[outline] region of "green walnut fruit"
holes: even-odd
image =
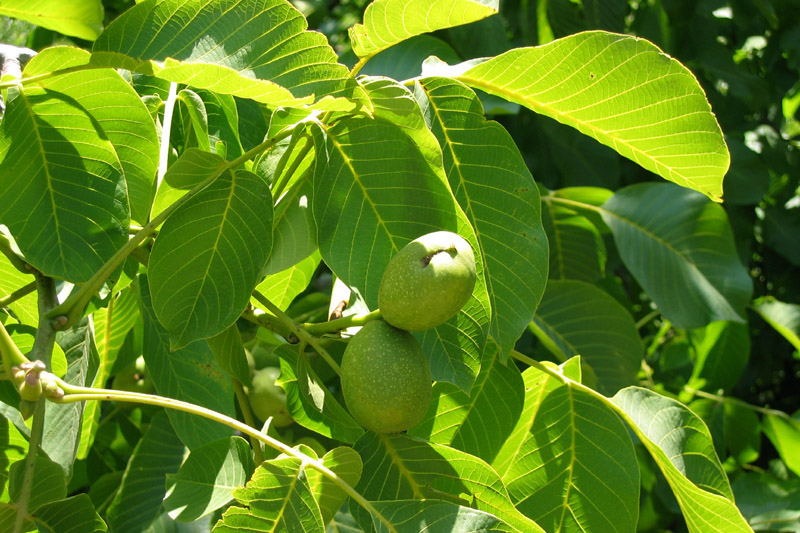
[[[283,389],[274,383],[280,374],[280,369],[276,367],[266,367],[256,372],[252,381],[253,386],[248,395],[249,402],[255,415],[264,422],[272,416],[272,424],[276,427],[284,427],[290,425],[293,421],[286,404],[286,395]]]
[[[450,232],[440,231],[421,236],[404,247],[393,257],[384,271],[378,296],[378,303],[383,319],[395,327],[409,331],[421,331],[435,327],[445,322],[457,313],[470,298],[476,279],[476,271],[474,254],[468,242],[458,235]]]
[[[155,392],[155,387],[147,372],[144,358],[140,355],[134,363],[123,369],[116,374],[112,382],[112,388],[116,390],[149,394]],[[134,403],[129,406],[135,407]]]
[[[429,365],[418,342],[410,333],[396,328],[381,320],[374,320],[367,323],[349,342],[343,356],[341,367],[341,384],[345,402],[352,416],[365,428],[377,433],[394,433],[406,430],[421,421],[427,410],[431,397],[431,375]]]

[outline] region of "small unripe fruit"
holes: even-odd
[[[155,392],[155,388],[153,382],[147,374],[144,358],[140,355],[134,363],[119,371],[112,381],[112,388],[116,390],[148,394]],[[136,404],[125,402],[121,404],[132,409]]]
[[[352,416],[365,428],[377,433],[394,433],[406,430],[420,422],[426,413],[431,397],[431,375],[429,365],[418,342],[410,333],[393,327],[382,320],[374,320],[367,323],[350,341],[344,353],[341,366],[341,385],[346,404]]]
[[[447,231],[441,231],[424,235],[409,243],[392,258],[384,271],[378,296],[378,303],[383,319],[395,327],[409,331],[421,331],[435,327],[447,321],[459,311],[470,298],[476,279],[476,271],[474,254],[468,242],[458,235]]]
[[[283,427],[292,424],[293,420],[287,408],[286,395],[283,389],[274,383],[280,374],[280,369],[276,367],[266,367],[256,372],[252,381],[253,386],[248,395],[249,402],[255,415],[263,422],[272,417],[271,424],[276,427]]]

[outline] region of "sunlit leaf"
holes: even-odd
[[[321,33],[307,31],[307,21],[290,3],[283,0],[243,0],[234,4],[221,0],[200,3],[190,0],[168,0],[143,2],[129,9],[111,23],[95,42],[92,60],[94,64],[128,69],[154,75],[170,81],[276,105],[302,106],[328,96],[319,106],[329,109],[352,109],[357,105],[346,98],[353,96],[361,99],[363,94],[344,66],[337,62],[337,56]]]
[[[496,472],[481,459],[449,447],[426,442],[402,435],[392,436],[367,433],[354,446],[364,460],[364,473],[356,489],[370,501],[409,499],[435,499],[468,506],[493,514],[517,530],[527,532],[544,531],[521,513],[512,505],[505,487]],[[360,509],[357,513],[351,504],[351,512],[364,516]]]
[[[101,0],[73,0],[66,2],[59,0],[4,0],[0,6],[0,15],[26,20],[36,25],[70,36],[88,40],[95,40],[102,30],[104,11]]]
[[[318,251],[283,271],[268,275],[256,286],[256,290],[281,309],[286,310],[295,298],[308,287],[319,264],[321,259]],[[251,298],[251,303],[254,307],[263,308],[264,306],[254,298]]]
[[[635,531],[638,515],[639,471],[632,442],[627,429],[616,413],[596,397],[582,390],[561,384],[532,367],[526,370],[526,382],[534,386],[526,389],[526,407],[536,408],[533,423],[527,422],[528,432],[503,476],[516,507],[549,531]]]
[[[56,91],[72,98],[84,108],[100,125],[117,153],[126,181],[132,220],[142,224],[146,223],[153,198],[153,187],[158,159],[158,139],[155,125],[147,109],[134,89],[114,69],[95,69],[91,71],[77,72],[46,78],[38,83],[49,90]],[[83,50],[67,47],[56,47],[43,50],[26,65],[23,76],[33,76],[89,62],[90,53]],[[113,98],[114,105],[109,105],[109,98]]]
[[[17,290],[34,281],[32,276],[23,274],[12,265],[5,255],[0,254],[0,293],[5,297]],[[21,323],[35,327],[38,323],[38,315],[37,298],[35,292],[31,293],[11,303],[8,307],[16,316]]]
[[[390,522],[396,531],[410,533],[420,531],[427,533],[449,533],[453,532],[468,533],[511,532],[516,530],[491,514],[454,503],[432,500],[397,500],[389,501],[372,502],[372,504],[386,520]],[[373,516],[372,525],[376,533],[388,533],[389,529],[383,522]]]
[[[364,24],[357,24],[348,30],[354,53],[361,58],[370,56],[410,37],[424,33],[464,24],[485,18],[498,12],[498,0],[376,0],[369,4],[364,14]]]
[[[495,345],[485,350],[480,372],[469,394],[449,383],[438,382],[434,385],[431,407],[423,420],[408,433],[440,444],[444,444],[476,456],[489,463],[493,461],[522,413],[524,384],[518,370],[513,362],[501,363],[499,348]]]
[[[727,476],[719,461],[708,429],[700,418],[681,403],[645,389],[631,387],[619,391],[612,399],[621,409],[633,430],[648,450],[668,482],[678,502],[690,532],[699,533],[710,531],[742,532],[751,531],[734,502]]]
[[[334,516],[346,499],[347,495],[341,487],[317,470],[309,469],[306,473],[311,491],[321,510],[323,522],[327,524]],[[360,456],[352,448],[342,446],[329,451],[321,459],[323,464],[332,471],[342,480],[351,486],[355,486],[358,482],[362,473],[362,462]]]
[[[317,132],[317,167],[314,178],[313,212],[317,222],[320,251],[324,260],[341,279],[361,290],[371,308],[376,307],[378,289],[383,271],[392,256],[410,241],[423,234],[442,229],[456,231],[456,215],[450,193],[437,178],[418,149],[399,127],[369,119],[345,118],[325,130]],[[413,191],[413,194],[397,194],[403,190]]]
[[[265,531],[290,531],[321,532],[324,528],[319,507],[313,496],[305,473],[306,467],[300,459],[293,457],[281,457],[261,463],[245,487],[234,489],[233,494],[238,503],[249,508],[235,506],[228,508],[214,528],[215,533],[237,532],[244,530],[258,532]]]
[[[529,322],[543,293],[547,275],[547,239],[541,222],[540,201],[536,185],[509,134],[499,124],[484,120],[482,106],[473,91],[454,81],[438,78],[420,80],[416,95],[432,115],[431,127],[442,148],[445,168],[451,189],[475,230],[483,265],[492,312],[491,333],[504,354],[510,350]]]
[[[572,127],[610,147],[649,170],[685,187],[700,191],[715,201],[721,201],[723,178],[729,167],[729,155],[719,127],[698,81],[686,67],[644,39],[598,31],[592,31],[569,36],[539,47],[513,49],[494,58],[453,68],[452,74],[467,84],[515,102]]]
[[[129,221],[127,191],[121,165],[113,146],[98,123],[81,104],[72,97],[57,91],[30,86],[9,101],[0,128],[0,195],[5,199],[0,205],[0,220],[10,229],[27,261],[45,274],[75,282],[87,281],[127,240]]]
[[[788,341],[790,342],[797,352],[800,352],[800,305],[787,303],[776,300],[771,297],[764,297],[753,302],[753,308],[759,315]]]
[[[445,381],[456,384],[465,391],[469,390],[479,369],[479,362],[489,333],[490,319],[489,313],[490,303],[484,276],[483,255],[476,253],[476,270],[478,274],[472,296],[456,316],[439,326],[416,334],[430,362],[432,375],[436,381]],[[442,162],[442,151],[436,138],[429,129],[419,104],[408,89],[398,82],[384,78],[362,78],[362,82],[373,103],[375,118],[401,128],[423,156],[430,172],[436,176],[435,189],[450,189]],[[450,196],[449,202],[457,218],[457,232],[469,242],[474,251],[480,250],[477,237],[467,217],[452,196],[452,192],[448,191]]]
[[[775,447],[786,466],[800,477],[800,421],[790,417],[776,414],[767,414],[763,420],[763,427],[764,433],[769,439]]]
[[[93,315],[97,352],[99,361],[97,372],[92,383],[92,387],[103,388],[110,375],[118,354],[128,333],[139,318],[139,312],[135,296],[132,289],[128,288],[117,295],[111,297],[107,307],[97,310]],[[97,427],[100,418],[101,402],[87,402],[82,423],[79,448],[77,454],[78,459],[86,458],[92,445]]]

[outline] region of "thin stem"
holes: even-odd
[[[762,414],[774,416],[789,420],[793,420],[788,414],[781,411],[754,405],[734,397],[723,396],[692,388],[693,387],[684,386],[684,390],[692,394],[720,403],[731,403]]]
[[[32,274],[31,268],[12,244],[11,239],[0,231],[0,253],[3,253],[9,260],[14,267],[21,272],[27,274]]]
[[[549,196],[548,199],[552,203],[564,205],[581,209],[585,209],[598,212],[599,213],[606,212],[601,208],[593,205],[564,198],[553,196]]]
[[[161,141],[159,153],[159,164],[157,174],[157,178],[156,189],[160,187],[167,170],[169,155],[170,141],[172,120],[177,96],[177,82],[170,82],[168,96],[165,105],[162,124],[162,128]]]
[[[360,71],[370,59],[371,59],[372,55],[366,57],[360,58],[356,64],[351,71],[350,75],[354,78],[357,76]]]
[[[535,321],[531,321],[528,326],[528,328],[537,338],[546,349],[556,358],[561,361],[566,361],[566,357],[562,350],[558,346],[550,337],[547,333],[542,330]]]
[[[5,297],[0,299],[0,308],[5,307],[29,294],[35,290],[37,285],[36,281],[32,281],[26,285],[14,291]]]
[[[382,315],[380,309],[361,315],[352,315],[321,323],[305,323],[298,326],[313,335],[319,335],[327,333],[333,333],[351,327],[358,326],[362,326],[371,320],[380,319]]]
[[[285,326],[285,324],[273,316],[265,313],[256,315],[252,308],[248,308],[242,315],[242,317],[250,322],[280,335],[291,344],[297,343],[299,339],[296,338],[290,329]]]
[[[651,356],[655,353],[662,342],[664,337],[668,334],[671,329],[671,322],[665,319],[664,321],[656,334],[652,340],[646,351],[646,356]]]
[[[234,160],[221,164],[211,175],[169,206],[147,224],[118,250],[80,289],[72,294],[60,305],[53,309],[46,316],[50,319],[61,316],[66,316],[66,321],[59,322],[57,329],[65,329],[70,327],[82,317],[84,309],[95,293],[99,291],[105,281],[128,256],[131,252],[151,234],[177,209],[203,190],[225,172],[242,164],[261,152],[292,134],[293,128],[288,128],[253,148]]]
[[[258,291],[254,291],[253,296],[291,330],[297,338],[311,346],[328,364],[338,375],[342,374],[339,366],[336,362],[319,342],[319,340],[304,329],[297,326],[293,320]]]
[[[653,310],[644,317],[637,322],[636,321],[635,328],[639,330],[652,320],[661,314],[659,310]]]
[[[51,323],[46,314],[58,304],[57,295],[54,280],[38,272],[35,273],[38,293],[38,308],[39,320],[33,347],[28,357],[33,361],[40,360],[44,362],[49,371],[51,368],[51,364],[52,354],[55,342],[56,332]]]
[[[655,389],[655,383],[653,377],[654,372],[652,368],[645,359],[642,359],[641,364],[641,368],[644,373],[648,383],[648,385],[651,389]]]
[[[60,399],[51,399],[56,403],[68,403],[93,400],[141,403],[163,407],[193,414],[216,421],[243,433],[285,454],[300,460],[305,464],[318,471],[338,485],[348,495],[387,526],[390,531],[396,531],[393,525],[367,500],[350,485],[327,467],[318,459],[314,459],[291,447],[239,421],[218,412],[193,404],[173,399],[169,399],[154,395],[103,389],[96,389],[74,386],[58,380],[59,385],[68,393]]]
[[[245,423],[249,426],[254,427],[256,426],[255,422],[248,398],[244,390],[242,383],[237,379],[231,378],[233,386]],[[254,460],[257,465],[262,463],[264,460],[261,444],[258,440],[251,436],[250,439],[254,454]]]
[[[17,507],[17,513],[13,531],[16,533],[21,533],[26,530],[24,527],[32,488],[36,462],[39,447],[42,439],[45,413],[45,398],[42,394],[37,402],[34,414],[33,425],[29,441],[29,448],[24,467],[24,475],[19,498],[16,503]]]

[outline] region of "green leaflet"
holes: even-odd
[[[611,400],[621,408],[621,413],[650,453],[666,478],[679,503],[690,532],[699,533],[714,530],[730,532],[746,532],[751,530],[732,500],[733,496],[727,477],[717,457],[708,429],[701,419],[681,403],[641,388],[631,387],[619,391]]]
[[[471,298],[454,318],[439,326],[416,335],[429,359],[434,380],[452,382],[467,392],[471,386],[479,369],[480,360],[488,337],[491,318],[490,313],[490,301],[485,280],[484,259],[480,252],[481,245],[468,217],[452,195],[452,191],[448,191],[450,198],[445,205],[449,211],[451,204],[457,218],[458,233],[469,242],[475,253],[478,278]],[[430,182],[436,192],[450,188],[442,163],[442,150],[435,136],[429,129],[419,103],[408,89],[393,80],[375,77],[360,78],[373,103],[375,118],[400,127],[420,152],[429,170],[437,177]],[[425,233],[421,231],[416,237]]]
[[[268,186],[260,177],[241,169],[235,173],[227,172],[176,210],[165,222],[154,244],[149,263],[150,288],[156,316],[169,332],[171,349],[180,348],[196,340],[216,335],[235,321],[244,309],[257,282],[262,268],[266,264],[272,245],[272,203]]]
[[[434,385],[431,406],[423,421],[409,430],[409,434],[440,444],[444,444],[476,456],[489,463],[494,461],[522,413],[524,385],[519,371],[513,362],[501,363],[501,354],[497,345],[492,345],[484,351],[481,369],[469,394],[449,383],[438,382]]]
[[[639,469],[628,430],[613,410],[593,393],[567,385],[535,368],[529,368],[522,374],[525,381],[525,406],[511,437],[507,439],[494,465],[501,474],[514,504],[548,531],[635,531],[638,514]],[[580,373],[579,358],[572,358],[559,369],[566,375]]]
[[[172,428],[169,420],[163,411],[152,417],[148,428],[132,453],[117,493],[107,510],[106,517],[112,531],[141,532],[145,531],[156,516],[165,494],[165,485],[166,475],[177,471],[183,460],[185,449]]]
[[[605,222],[612,231],[622,260],[656,304],[661,312],[678,327],[697,328],[718,320],[742,321],[745,307],[751,296],[752,282],[747,271],[741,263],[735,249],[733,235],[726,213],[721,206],[714,204],[695,192],[664,183],[644,183],[626,187],[616,192],[602,207],[600,212]]]
[[[442,148],[445,170],[453,193],[475,230],[479,248],[475,252],[481,254],[492,313],[491,333],[504,354],[508,353],[531,319],[544,291],[548,266],[547,238],[542,225],[538,189],[510,135],[499,124],[484,120],[482,106],[474,92],[457,82],[440,78],[427,78],[418,82],[416,96],[431,115],[431,128]]]
[[[158,159],[158,139],[154,122],[139,96],[117,71],[110,69],[95,69],[64,74],[43,80],[39,84],[47,89],[67,95],[81,105],[100,126],[117,153],[126,182],[132,219],[140,224],[146,223],[153,198],[155,176]],[[43,50],[26,65],[23,76],[31,76],[90,62],[90,53],[72,47],[55,47]],[[109,95],[112,95],[114,105],[109,105]]]
[[[170,351],[169,334],[156,319],[152,303],[148,278],[140,275],[138,294],[144,325],[143,353],[149,373],[158,394],[203,406],[229,416],[235,416],[233,391],[230,379],[216,363],[212,352],[206,340],[200,340],[174,351]],[[209,442],[231,435],[233,430],[217,422],[181,411],[167,410],[171,424],[181,441],[192,450]]]
[[[104,11],[101,0],[73,0],[66,2],[59,0],[4,0],[0,8],[0,15],[12,17],[28,21],[39,26],[67,35],[87,40],[95,40],[102,30]]]
[[[239,503],[250,508],[235,506],[228,508],[214,528],[215,533],[232,533],[243,530],[256,532],[285,531],[322,532],[324,528],[320,509],[312,493],[305,472],[306,467],[299,458],[292,457],[282,457],[261,463],[245,486],[234,490],[233,495]]]
[[[497,13],[499,0],[376,0],[369,4],[364,14],[364,22],[351,27],[348,32],[355,54],[361,58],[369,57],[397,43],[414,36],[479,20]]]
[[[531,325],[531,330],[540,338],[547,338],[558,349],[554,355],[562,361],[579,354],[583,364],[587,364],[592,370],[597,382],[596,387],[602,393],[612,393],[634,383],[644,354],[644,347],[635,326],[633,318],[628,310],[607,293],[585,282],[573,280],[550,280],[544,297]]]
[[[75,282],[87,281],[126,241],[129,223],[129,211],[126,185],[120,162],[114,147],[99,124],[84,106],[69,94],[35,87],[27,87],[10,101],[0,126],[0,195],[4,200],[0,205],[0,219],[11,231],[28,262],[47,275]]]
[[[452,75],[469,85],[520,104],[572,127],[610,147],[649,170],[675,183],[701,192],[716,201],[721,201],[723,178],[728,169],[730,158],[719,127],[702,89],[693,74],[685,67],[644,39],[598,31],[572,35],[539,47],[514,49],[491,59],[470,62],[452,68],[432,67],[429,74]]]
[[[167,491],[164,497],[164,506],[171,518],[184,522],[192,522],[223,506],[233,499],[231,491],[244,484],[254,469],[251,450],[247,441],[239,437],[230,437],[208,443],[191,451],[176,474],[167,473]]]
[[[354,446],[364,460],[364,474],[356,489],[370,501],[413,499],[433,499],[470,506],[494,515],[511,526],[512,530],[524,532],[543,531],[536,523],[526,517],[513,506],[503,482],[492,468],[479,458],[446,446],[430,443],[405,435],[379,435],[367,432]],[[351,511],[363,525],[366,518],[365,512],[351,504]]]

